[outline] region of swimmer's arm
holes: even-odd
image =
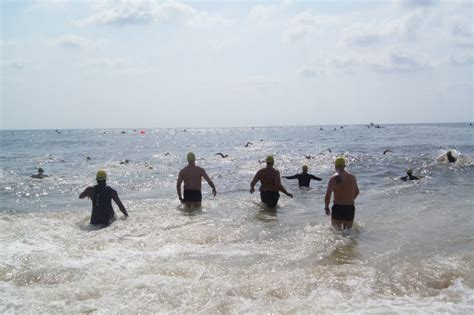
[[[310,175],[310,178],[314,180],[321,181],[322,179],[313,175]]]
[[[360,192],[358,186],[356,178],[355,180],[354,178],[355,182],[355,187],[354,196],[354,200],[356,199]]]
[[[259,176],[260,178],[260,172],[257,172],[254,177],[250,184],[250,193],[253,193],[255,190],[254,185],[255,187],[256,183],[260,180]]]
[[[330,215],[330,211],[329,206],[331,198],[331,195],[335,187],[335,177],[331,177],[328,183],[327,192],[326,190],[325,199],[325,211],[327,215]]]
[[[176,187],[179,200],[182,202],[183,202],[183,200],[181,190],[181,184],[182,186],[183,178],[182,171],[180,171],[178,176],[177,185]]]
[[[297,179],[298,178],[298,174],[291,176],[282,176],[282,178],[289,179]]]
[[[93,187],[87,187],[79,196],[80,199],[82,199],[86,197],[91,198],[92,198],[93,192]]]
[[[203,170],[202,176],[207,182],[212,189],[212,192],[213,196],[216,196],[216,189],[214,184],[207,174],[205,170]]]
[[[293,198],[293,195],[290,193],[286,191],[286,190],[281,183],[280,176],[280,175],[279,171],[276,171],[275,178],[276,184],[276,188],[277,186],[279,190],[288,196],[292,198]]]
[[[127,213],[126,209],[122,203],[116,191],[113,191],[112,194],[112,198],[118,206],[120,210],[124,215],[126,217],[128,217],[128,213]]]

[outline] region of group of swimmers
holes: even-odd
[[[424,176],[417,176],[413,175],[413,171],[410,167],[406,172],[406,176],[403,176],[399,178],[404,181],[411,180],[418,180],[422,178]],[[458,160],[457,159],[454,155],[453,157],[452,151],[447,151],[446,156],[448,163],[454,163]],[[385,155],[385,152],[384,153]]]
[[[325,211],[327,215],[331,215],[331,222],[333,226],[339,229],[351,228],[353,224],[355,209],[354,203],[359,193],[356,177],[345,169],[347,163],[343,157],[337,157],[334,162],[336,173],[330,177],[325,196]],[[321,181],[321,178],[308,173],[308,166],[303,165],[302,172],[291,176],[280,176],[280,172],[273,167],[276,159],[270,155],[265,158],[266,167],[258,170],[250,183],[250,194],[254,193],[256,184],[260,182],[259,188],[261,201],[266,210],[275,211],[280,197],[280,192],[293,199],[292,194],[287,191],[281,182],[281,178],[298,180],[299,187],[309,187],[311,180]],[[97,185],[88,187],[78,196],[82,199],[88,197],[92,202],[92,211],[90,223],[94,225],[109,225],[115,218],[115,213],[112,206],[112,200],[116,203],[122,213],[128,218],[128,213],[121,201],[116,190],[106,185],[107,175],[104,170],[99,170],[96,175]],[[202,197],[201,190],[202,178],[208,183],[212,190],[213,197],[217,194],[216,186],[203,168],[196,165],[196,155],[190,151],[187,155],[188,165],[179,171],[176,188],[179,201],[188,209],[201,208]],[[412,169],[407,169],[407,176],[399,177],[403,181],[420,179],[422,177],[413,175]],[[42,179],[49,176],[39,167],[38,173],[30,177]],[[446,158],[450,164],[456,162],[457,158],[453,156],[452,151],[447,151]],[[333,206],[329,209],[332,193],[333,195]]]
[[[325,197],[325,213],[331,216],[332,225],[339,229],[351,228],[353,223],[355,211],[354,202],[359,193],[356,177],[345,170],[346,162],[342,156],[335,159],[335,169],[337,173],[330,178]],[[104,170],[99,170],[96,175],[97,185],[88,187],[78,196],[82,199],[88,197],[92,202],[92,211],[90,223],[94,225],[109,225],[116,218],[112,205],[112,199],[116,203],[122,213],[128,218],[128,213],[121,201],[116,190],[106,185],[107,175]],[[217,193],[215,185],[204,169],[196,164],[196,155],[190,151],[187,155],[188,165],[179,171],[176,187],[178,198],[185,208],[189,210],[200,208],[202,200],[201,186],[203,178],[212,189],[212,193],[215,197]],[[258,170],[250,183],[250,193],[255,193],[255,185],[260,181],[260,197],[262,204],[266,210],[275,211],[280,197],[280,192],[293,199],[292,194],[287,191],[281,182],[280,172],[273,167],[276,159],[270,155],[265,158],[266,167]],[[308,187],[311,180],[320,180],[322,179],[308,173],[308,167],[303,165],[303,173],[292,176],[282,176],[288,179],[298,179],[299,187]],[[332,193],[333,195],[333,207],[329,209]]]

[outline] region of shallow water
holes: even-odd
[[[465,314],[474,312],[474,239],[472,230],[473,188],[473,129],[461,124],[448,125],[395,125],[376,130],[365,126],[325,127],[300,127],[240,129],[147,130],[144,135],[127,130],[65,130],[58,134],[53,131],[2,131],[0,198],[0,313],[148,313],[152,312],[207,313],[408,313],[415,314],[438,313]],[[332,160],[339,153],[346,153],[350,170],[357,176],[361,192],[356,204],[356,226],[351,232],[338,232],[331,229],[322,207],[327,178],[333,173]],[[295,195],[294,200],[282,195],[277,213],[262,212],[258,205],[258,194],[249,195],[249,181],[268,153],[276,154],[276,166],[284,175],[294,175],[305,162],[312,173],[324,179],[313,183],[311,190],[298,190],[296,181],[283,180],[285,187]],[[79,200],[77,196],[88,185],[92,184],[96,169],[104,167],[108,172],[110,185],[117,189],[130,214],[129,220],[121,217],[108,228],[96,229],[89,225],[90,201]],[[185,153],[192,149],[217,185],[218,195],[212,198],[208,185],[203,185],[203,210],[192,213],[181,211],[175,190],[177,171],[184,166]],[[417,182],[403,182],[398,179],[408,167],[425,177]],[[449,148],[460,158],[456,164],[450,165],[441,158]],[[28,178],[40,166],[51,176],[42,180]],[[214,156],[218,151],[230,156],[226,159]],[[382,155],[384,149],[392,149],[392,154]],[[127,158],[131,163],[118,164]],[[254,143],[245,149],[246,141]]]

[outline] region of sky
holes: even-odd
[[[129,128],[226,127],[390,123],[470,122],[474,120],[474,1],[439,0],[335,1],[160,1],[102,0],[90,1],[68,0],[1,0],[1,80],[0,129]]]

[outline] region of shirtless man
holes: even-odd
[[[255,175],[250,185],[250,193],[254,193],[255,189],[254,187],[259,180],[262,183],[259,189],[261,198],[261,201],[271,209],[275,209],[279,199],[279,191],[283,192],[283,193],[292,198],[294,196],[290,193],[288,193],[281,183],[280,176],[280,172],[273,168],[274,162],[273,156],[269,155],[266,159],[266,167],[259,170]]]
[[[180,201],[185,204],[186,208],[197,208],[201,207],[202,196],[201,191],[201,183],[203,177],[212,189],[212,194],[216,197],[216,189],[214,184],[207,174],[205,170],[200,167],[195,165],[196,158],[194,152],[189,152],[187,155],[188,166],[187,166],[180,171],[177,182],[177,193]],[[184,180],[184,199],[181,193],[181,186]]]
[[[355,211],[354,202],[359,193],[359,190],[355,176],[345,170],[346,163],[344,158],[338,157],[335,162],[335,167],[337,174],[333,175],[329,180],[327,190],[325,197],[325,211],[327,215],[331,214],[329,207],[331,195],[334,191],[334,203],[332,207],[332,212],[331,218],[332,226],[338,229],[352,228]]]

